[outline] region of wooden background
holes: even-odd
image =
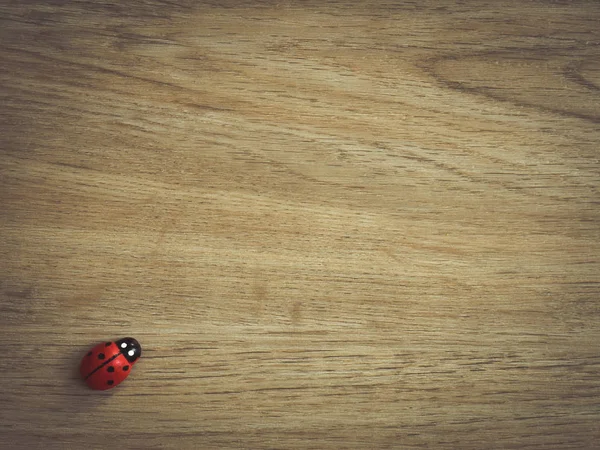
[[[5,0],[0,7],[1,108],[0,211],[0,374],[0,447],[10,449],[185,448],[594,448],[600,439],[600,3],[596,1],[358,1],[306,2],[212,1],[50,2]],[[143,345],[143,356],[126,382],[110,392],[89,391],[76,374],[80,358],[94,343],[134,335]]]

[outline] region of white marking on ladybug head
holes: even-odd
[[[135,350],[131,349],[133,350],[129,350],[128,354],[130,355],[128,356],[133,356],[135,354]]]
[[[127,345],[124,341],[121,345],[121,349],[122,347],[123,349],[127,347]]]

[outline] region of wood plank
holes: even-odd
[[[128,2],[4,2],[0,7],[0,335],[5,348],[0,364],[0,448],[316,448],[593,448],[600,439],[600,264],[600,152],[600,4],[592,1],[535,1],[309,2],[148,0]],[[79,360],[95,343],[130,335],[142,342],[143,356],[123,385],[105,392],[90,391],[78,377]]]

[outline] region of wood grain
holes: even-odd
[[[600,195],[600,3],[593,1],[546,1],[296,2],[147,0],[126,2],[2,2],[0,9],[1,107],[0,114],[0,330],[4,349],[0,364],[0,448],[318,448],[595,448],[600,440]],[[140,339],[144,354],[126,382],[110,392],[90,392],[76,374],[79,359],[94,343],[130,335]]]

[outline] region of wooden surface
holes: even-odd
[[[10,449],[185,448],[595,448],[600,440],[600,149],[600,3],[595,1],[253,2],[147,1],[127,2],[1,2],[0,317],[1,342],[0,447]],[[143,356],[126,382],[110,392],[89,391],[77,376],[78,361],[93,344],[132,335],[143,345]]]

